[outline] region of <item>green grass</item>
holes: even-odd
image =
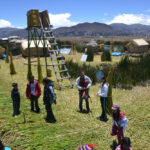
[[[25,89],[27,81],[26,79],[27,71],[27,65],[24,65],[25,59],[14,59],[14,63],[16,70],[17,74],[13,76],[9,76],[9,64],[5,64],[5,62],[1,62],[0,77],[0,135],[2,141],[7,145],[11,147],[15,150],[74,150],[80,145],[87,144],[91,143],[98,144],[97,150],[111,150],[110,145],[111,146],[116,137],[111,137],[109,133],[111,129],[112,124],[111,117],[109,117],[109,121],[107,123],[101,122],[95,118],[100,115],[101,111],[99,99],[96,94],[99,89],[99,85],[96,85],[91,88],[90,93],[93,102],[89,104],[93,113],[87,114],[81,114],[77,112],[78,108],[78,92],[76,88],[63,90],[62,92],[56,90],[57,96],[57,106],[53,105],[54,113],[57,120],[57,124],[49,124],[45,122],[44,118],[46,114],[42,99],[42,96],[39,100],[41,110],[41,114],[30,113],[30,102],[25,97]],[[150,114],[149,110],[150,102],[150,87],[136,87],[131,90],[127,90],[113,89],[113,97],[114,103],[119,103],[123,111],[126,115],[129,121],[125,135],[130,137],[132,142],[132,146],[134,150],[148,150],[150,146],[149,139],[150,141]],[[12,118],[12,102],[10,98],[11,84],[13,82],[18,82],[21,95],[21,110],[25,112],[27,122],[24,125],[23,120],[23,116],[22,114],[16,118]],[[91,65],[100,64],[100,56],[96,56],[94,61]],[[37,68],[32,66],[33,70],[33,74],[37,77]],[[73,57],[75,62],[79,59],[78,53],[76,57],[72,56],[67,56],[67,60],[69,57]],[[43,75],[44,77],[45,70],[43,66]],[[41,62],[43,62],[43,58]],[[55,79],[54,77],[51,79]]]

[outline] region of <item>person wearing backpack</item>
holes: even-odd
[[[80,73],[80,77],[77,78],[76,83],[76,87],[78,88],[79,92],[79,109],[81,113],[83,110],[82,106],[83,100],[84,98],[86,102],[86,106],[87,112],[88,113],[90,112],[89,101],[88,102],[89,95],[89,89],[92,85],[92,83],[91,79],[87,76],[85,75],[84,71],[81,71]]]
[[[52,106],[53,103],[56,104],[56,93],[55,95],[54,90],[53,86],[54,86],[51,80],[50,80],[46,78],[43,79],[44,91],[43,89],[44,93],[43,100],[47,114],[46,118],[45,119],[46,121],[51,123],[55,123],[56,121],[55,117],[53,113]]]
[[[40,109],[38,104],[38,100],[41,95],[41,89],[40,85],[38,81],[34,79],[34,76],[30,76],[29,81],[26,88],[26,96],[29,100],[30,98],[31,104],[31,111],[34,112],[35,110],[34,109],[34,105],[36,109],[36,113],[40,113]]]

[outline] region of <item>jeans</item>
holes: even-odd
[[[34,111],[34,106],[36,108],[36,112],[39,113],[40,111],[40,109],[38,103],[38,98],[34,96],[32,96],[30,100],[31,102],[31,111]]]
[[[20,105],[20,101],[13,101],[13,116],[15,116],[19,114],[20,112],[19,113]]]
[[[112,136],[118,135],[117,136],[118,140],[118,144],[120,144],[123,136],[123,128],[119,128],[119,127],[115,125],[114,124],[110,133]]]
[[[79,108],[81,112],[83,108],[82,107],[83,99],[85,98],[82,97],[84,92],[85,92],[86,96],[85,95],[86,99],[85,97],[86,105],[87,112],[88,111],[90,111],[88,97],[88,90],[85,91],[79,91]]]
[[[52,104],[48,103],[46,103],[45,106],[46,112],[47,110],[47,115],[46,120],[49,121],[56,121],[56,120],[53,113],[52,108]]]
[[[106,110],[106,106],[107,98],[103,97],[100,97],[100,99],[102,111],[101,117],[103,118],[107,118]]]

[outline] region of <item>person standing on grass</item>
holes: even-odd
[[[126,129],[126,125],[127,127],[128,120],[124,114],[120,111],[120,106],[118,104],[114,104],[112,108],[113,112],[112,117],[112,123],[113,121],[112,129],[110,133],[112,136],[118,135],[117,136],[118,140],[118,144],[121,144],[121,140],[122,140],[124,136],[124,132]]]
[[[44,90],[44,94],[43,99],[46,111],[47,111],[46,121],[51,123],[55,123],[56,121],[56,120],[53,113],[52,109],[52,105],[53,103],[56,104],[56,93],[55,95],[52,81],[46,78],[43,79]]]
[[[83,111],[82,104],[84,98],[86,102],[86,105],[87,113],[91,112],[90,111],[88,97],[89,99],[89,89],[92,85],[92,83],[91,79],[87,76],[85,75],[84,71],[81,71],[80,73],[80,77],[77,78],[76,83],[76,87],[78,88],[79,92],[79,108],[81,113]]]
[[[124,137],[121,141],[121,145],[120,145],[114,150],[132,150],[131,145],[131,143],[130,138],[126,137]]]
[[[30,76],[29,81],[26,88],[26,96],[29,100],[30,98],[31,104],[31,111],[34,112],[35,110],[34,109],[34,105],[36,109],[36,113],[40,113],[40,109],[38,104],[38,100],[41,95],[41,89],[40,85],[37,80],[34,80],[34,76]]]
[[[20,114],[20,110],[19,112],[20,106],[20,94],[18,88],[18,84],[16,83],[12,83],[12,86],[13,88],[11,92],[11,97],[13,101],[13,117],[15,117]]]
[[[100,85],[101,88],[99,92],[97,94],[98,97],[99,95],[102,109],[102,113],[100,117],[100,120],[105,121],[109,120],[107,119],[106,108],[107,99],[108,95],[109,85],[106,81],[106,78],[104,77],[102,77],[101,82],[101,87]]]

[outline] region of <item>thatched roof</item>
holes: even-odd
[[[149,44],[146,40],[142,39],[133,39],[133,41],[132,42],[138,46],[148,46]]]
[[[93,39],[91,39],[91,40],[88,44],[87,42],[87,46],[94,46],[92,47],[98,46],[97,42]]]

